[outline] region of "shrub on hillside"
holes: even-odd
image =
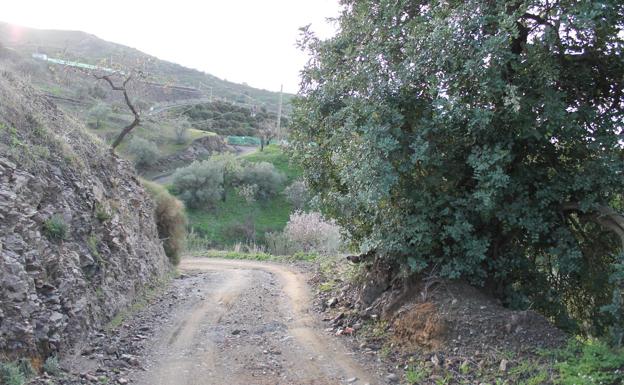
[[[266,235],[267,244],[273,254],[280,255],[289,255],[298,252],[326,254],[334,254],[340,251],[342,243],[340,228],[335,222],[326,220],[320,213],[316,212],[304,213],[306,212],[296,211],[291,216],[283,232],[281,233],[271,233]]]
[[[173,176],[173,191],[185,202],[187,206],[192,208],[211,207],[215,205],[218,200],[222,198],[223,188],[223,168],[219,163],[208,160],[204,161],[197,161],[186,167],[177,170]]]
[[[241,180],[244,185],[257,185],[256,196],[257,200],[266,200],[276,195],[285,180],[285,176],[274,167],[271,163],[265,162],[261,162],[257,163],[247,163],[243,168],[241,174]]]
[[[293,206],[295,210],[302,210],[308,201],[309,199],[309,191],[305,182],[300,180],[294,182],[284,190],[284,194],[286,198]]]
[[[0,362],[0,384],[13,385],[20,385],[24,384],[26,380],[26,376],[20,370],[19,366],[15,363],[6,363]]]
[[[51,240],[65,240],[68,235],[69,227],[62,216],[57,214],[54,214],[48,219],[44,222],[43,229],[45,235]]]
[[[186,119],[182,119],[172,122],[173,132],[174,130],[176,144],[184,144],[188,142],[189,136],[189,130],[191,126],[190,122]]]
[[[89,111],[89,115],[93,121],[94,125],[94,128],[98,129],[102,126],[102,122],[108,117],[111,112],[110,108],[107,104],[103,103],[98,103],[92,107]]]
[[[150,166],[154,164],[158,157],[159,152],[156,144],[150,141],[137,136],[133,137],[128,146],[128,151],[133,155],[134,159],[134,163],[137,168],[145,168]]]
[[[235,188],[240,182],[242,168],[240,162],[235,155],[228,153],[213,156],[208,160],[217,164],[221,167],[223,174],[223,187],[222,200],[226,201],[227,194]]]
[[[152,197],[155,203],[155,216],[159,237],[163,242],[163,246],[166,254],[172,264],[177,265],[179,262],[181,254],[185,248],[187,219],[182,202],[177,199],[173,196],[163,187],[155,183],[146,181],[142,181],[143,185]]]

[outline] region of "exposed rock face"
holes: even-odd
[[[151,201],[142,188],[131,166],[111,153],[69,116],[8,73],[0,71],[0,356],[45,356],[73,344],[109,320],[121,309],[127,306],[143,288],[161,279],[169,271],[170,266],[157,234]]]

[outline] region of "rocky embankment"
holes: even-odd
[[[113,154],[77,122],[11,74],[0,69],[0,360],[28,356],[36,364],[78,342],[90,332],[99,328],[130,303],[145,287],[156,283],[171,269],[157,234],[151,201],[143,190],[131,166]]]

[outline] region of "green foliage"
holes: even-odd
[[[231,135],[227,137],[227,143],[231,145],[248,146],[258,146],[261,144],[260,139],[255,137],[249,136],[233,136]]]
[[[408,384],[412,385],[416,385],[420,384],[428,378],[430,374],[430,372],[427,368],[423,368],[418,366],[410,365],[405,372],[405,378]]]
[[[244,166],[241,172],[240,178],[242,184],[257,186],[255,191],[257,200],[266,201],[274,196],[283,188],[283,184],[285,180],[285,176],[276,169],[271,163],[265,162],[261,162],[257,163],[249,163]]]
[[[209,250],[202,253],[201,256],[211,258],[237,259],[250,260],[265,261],[274,260],[275,257],[272,255],[267,253],[256,251],[252,252],[248,252],[228,250]]]
[[[301,177],[302,169],[297,165],[292,163],[288,154],[278,145],[267,145],[262,153],[258,151],[248,154],[242,158],[246,161],[256,163],[263,162],[267,162],[272,164],[276,169],[287,177],[287,181],[291,182],[296,179]]]
[[[97,236],[93,234],[91,234],[87,239],[87,245],[92,255],[99,258],[100,254],[98,248],[99,240]]]
[[[133,157],[135,166],[138,168],[146,168],[154,164],[158,158],[159,152],[158,148],[154,142],[145,139],[138,136],[134,136],[129,143],[128,150]]]
[[[51,240],[63,240],[67,239],[69,227],[62,216],[57,214],[54,214],[48,219],[44,222],[43,227],[43,231],[46,236]]]
[[[222,135],[250,137],[255,136],[256,132],[263,122],[276,120],[276,114],[265,110],[252,107],[241,106],[223,101],[214,101],[216,102],[195,105],[190,108],[185,108],[183,114],[190,119],[197,128],[212,131]],[[244,145],[251,143],[243,139],[241,143],[238,138],[234,142],[229,144]],[[286,119],[283,126],[288,125],[288,120]],[[258,141],[254,144],[260,145]]]
[[[239,175],[236,188],[228,188],[225,199],[215,203],[211,210],[206,210],[200,207],[189,209],[189,217],[195,243],[211,247],[222,247],[245,241],[248,237],[247,232],[240,238],[241,232],[236,233],[233,229],[240,229],[244,226],[255,229],[255,236],[250,237],[260,243],[265,243],[266,233],[281,231],[288,221],[292,207],[280,190],[274,197],[266,201],[261,201],[254,199],[248,201],[238,193],[248,185],[241,185],[240,174]],[[261,153],[257,152],[245,156],[239,164],[241,168],[251,163],[270,162],[280,172],[287,176],[288,180],[293,180],[301,177],[301,170],[291,165],[287,156],[279,146],[270,145]],[[253,222],[252,227],[242,222],[248,218]],[[177,194],[174,177],[174,185],[171,190]],[[214,157],[218,160],[222,157]]]
[[[109,116],[111,112],[110,108],[107,104],[103,103],[98,103],[92,107],[89,111],[89,115],[94,122],[94,128],[98,129],[102,126],[102,122]]]
[[[0,362],[0,383],[7,385],[23,385],[26,380],[26,376],[20,371],[20,367],[15,363],[4,363]]]
[[[618,347],[622,347],[624,340],[624,252],[619,254],[612,273],[608,281],[613,285],[612,298],[611,302],[601,308],[601,311],[611,318],[609,329],[612,345]]]
[[[163,242],[163,246],[166,254],[173,265],[178,265],[181,255],[185,248],[187,219],[185,212],[184,205],[164,188],[156,183],[142,180],[142,183],[151,196],[155,203],[154,210],[159,237]]]
[[[45,361],[43,366],[43,370],[50,375],[55,376],[57,376],[61,374],[61,370],[59,364],[59,362],[57,356],[50,356]]]
[[[243,225],[244,220],[249,217],[250,212],[253,212],[253,228],[256,233],[254,238],[259,242],[264,242],[264,234],[268,232],[282,231],[288,220],[292,207],[280,194],[266,202],[257,202],[247,203],[244,198],[232,191],[228,196],[226,201],[218,201],[212,210],[198,209],[190,209],[188,213],[191,226],[198,236],[210,240],[212,247],[232,245],[238,242],[245,242],[246,238],[238,238],[239,234],[232,233],[231,228]]]
[[[217,155],[210,158],[210,161],[217,163],[221,167],[223,174],[223,191],[222,198],[225,202],[227,198],[227,194],[231,192],[239,183],[241,179],[241,174],[242,168],[240,163],[236,156],[232,154],[227,153],[225,154]]]
[[[624,378],[624,350],[613,350],[602,343],[591,341],[585,344],[573,343],[565,350],[561,352],[559,357],[560,363],[555,365],[559,371],[559,375],[555,383],[563,385],[573,385],[582,384],[586,385],[615,384],[621,383]]]
[[[173,130],[175,137],[176,144],[184,144],[188,142],[189,136],[189,131],[191,127],[190,122],[186,119],[179,119],[172,122]]]
[[[294,154],[305,170],[305,179],[322,207],[344,227],[364,252],[371,251],[413,273],[435,264],[446,278],[462,277],[486,286],[512,306],[537,309],[556,320],[559,325],[591,335],[604,335],[615,322],[613,315],[600,310],[623,290],[607,278],[614,275],[616,256],[621,245],[606,218],[622,218],[615,203],[624,187],[621,130],[623,98],[620,85],[624,70],[621,29],[624,17],[620,1],[536,2],[427,2],[346,1],[337,36],[322,42],[305,29],[300,45],[312,56],[303,72],[302,88],[296,104],[291,139]]]
[[[111,215],[104,205],[100,203],[96,203],[95,209],[96,219],[102,223],[108,221],[111,217]]]
[[[24,376],[27,379],[34,377],[36,374],[36,372],[32,365],[30,360],[25,358],[23,358],[18,361],[17,365],[19,370]]]
[[[177,170],[173,176],[173,190],[186,204],[190,208],[208,208],[212,207],[222,198],[224,177],[222,164],[207,160],[205,161],[195,161],[191,165]]]

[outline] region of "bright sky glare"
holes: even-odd
[[[335,25],[325,19],[338,16],[340,8],[337,0],[193,0],[157,1],[109,0],[105,2],[93,2],[81,0],[3,0],[1,6],[0,21],[36,28],[51,29],[79,30],[94,34],[103,39],[133,47],[159,58],[204,71],[221,78],[240,83],[245,82],[254,87],[278,91],[282,83],[285,91],[294,93],[298,90],[299,72],[306,61],[306,55],[295,47],[300,27],[310,24],[319,37],[331,37],[335,32]]]

